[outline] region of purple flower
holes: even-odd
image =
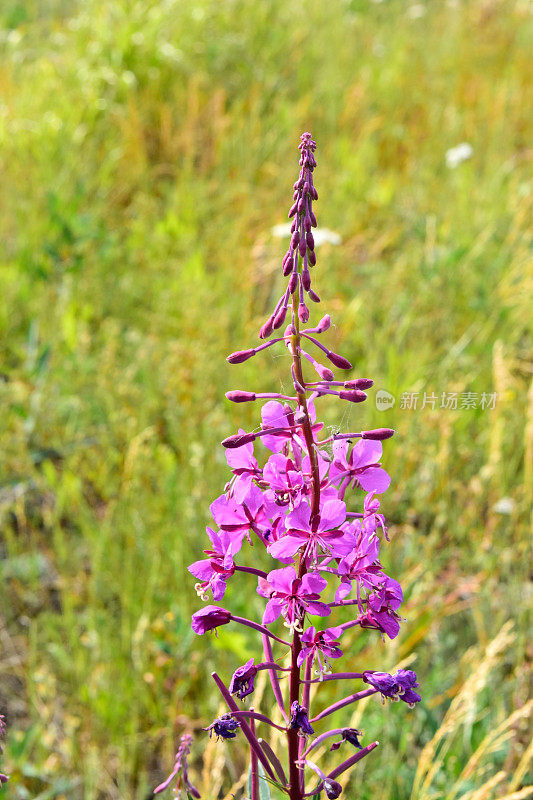
[[[192,615],[192,619],[191,626],[194,632],[201,635],[220,626],[227,624],[231,618],[231,614],[228,610],[212,605],[208,605]]]
[[[262,408],[261,414],[262,420],[262,426],[264,430],[283,428],[285,429],[273,435],[267,434],[262,436],[262,441],[265,446],[273,452],[277,453],[281,452],[286,444],[294,441],[300,449],[305,449],[305,442],[299,433],[294,430],[295,422],[293,413],[290,407],[282,405],[282,403],[273,400],[266,403]],[[322,422],[315,424],[316,417],[316,413],[313,402],[309,400],[308,405],[309,418],[311,419],[313,436],[321,430],[323,426]]]
[[[225,714],[213,721],[205,730],[209,731],[210,738],[214,732],[217,738],[229,739],[236,738],[236,730],[240,727],[240,723],[229,714]]]
[[[380,506],[378,499],[374,497],[374,492],[371,492],[365,496],[364,503],[364,515],[362,523],[362,526],[366,533],[373,533],[380,527],[381,527],[388,542],[387,530],[385,526],[385,519],[383,514],[378,513]]]
[[[289,722],[289,727],[292,729],[297,729],[303,735],[311,735],[315,732],[309,721],[308,714],[308,710],[294,701],[291,705],[291,714]]]
[[[288,506],[292,508],[300,502],[305,486],[304,477],[296,468],[292,460],[283,454],[274,454],[268,460],[263,469],[263,479],[269,487],[264,494],[264,501],[270,513],[269,504],[284,507]]]
[[[259,578],[257,591],[261,596],[269,598],[263,617],[263,624],[273,623],[282,613],[291,628],[299,625],[306,611],[311,614],[321,616],[326,616],[330,614],[329,606],[320,601],[320,593],[327,585],[327,581],[317,573],[306,573],[301,579],[297,577],[296,570],[292,565],[284,568],[271,571],[265,579]]]
[[[378,690],[381,694],[383,698],[389,698],[395,701],[401,700],[407,703],[411,707],[422,699],[412,688],[418,687],[417,677],[414,671],[401,669],[394,675],[382,672],[367,672],[363,673],[363,680]]]
[[[227,580],[235,572],[234,556],[241,548],[245,531],[230,532],[222,530],[218,532],[213,531],[210,527],[206,527],[207,533],[213,545],[213,550],[204,550],[208,558],[195,562],[188,567],[189,571],[202,582],[195,586],[203,599],[207,599],[205,592],[209,587],[212,591],[214,601],[220,601],[225,593]]]
[[[383,583],[368,596],[367,616],[374,624],[369,627],[377,627],[391,639],[395,638],[399,632],[399,624],[400,618],[396,611],[400,606],[403,601],[403,593],[400,584],[395,580],[386,575]]]
[[[338,602],[345,598],[352,590],[352,581],[356,580],[358,584],[358,597],[360,585],[370,588],[376,584],[376,575],[382,576],[381,566],[378,560],[379,554],[379,541],[377,537],[362,531],[362,527],[359,519],[353,527],[358,531],[354,538],[354,548],[348,555],[340,561],[336,573],[341,576],[341,583],[335,595],[335,601]]]
[[[305,500],[292,512],[288,515],[286,520],[287,534],[282,537],[268,548],[271,555],[277,558],[293,556],[301,547],[305,546],[304,557],[311,563],[315,563],[320,552],[327,553],[337,557],[343,557],[349,553],[352,545],[351,538],[343,531],[338,528],[346,520],[346,506],[340,499],[326,499],[320,510],[320,516],[315,520],[311,521],[311,508]]]
[[[229,498],[222,494],[210,506],[211,513],[215,521],[220,528],[231,532],[248,534],[251,529],[261,538],[270,527],[270,522],[263,509],[263,494],[257,486],[251,485],[248,491],[239,504],[235,498]]]
[[[320,674],[329,671],[328,658],[338,658],[342,656],[342,651],[337,641],[342,633],[342,627],[328,628],[322,631],[316,632],[315,627],[311,626],[305,630],[301,637],[302,648],[297,659],[298,666],[300,666],[309,658],[318,660]],[[324,657],[325,664],[322,661],[321,656]]]
[[[334,459],[330,469],[330,480],[336,483],[342,480],[341,491],[343,497],[346,489],[351,485],[355,486],[360,485],[366,492],[382,493],[387,490],[390,484],[390,477],[379,463],[382,456],[382,445],[380,441],[361,440],[356,443],[348,456],[349,442],[341,440],[333,442],[333,451]]]
[[[231,494],[237,504],[241,503],[252,485],[252,479],[261,477],[261,471],[254,456],[254,446],[252,441],[243,446],[225,451],[227,462],[231,469],[235,477],[231,489]],[[239,429],[239,434],[245,435],[244,429]]]
[[[236,694],[242,701],[248,695],[252,693],[254,689],[254,679],[257,672],[257,668],[254,664],[254,658],[251,658],[246,664],[238,668],[234,673],[229,686],[229,690],[231,694]]]
[[[344,742],[348,742],[358,749],[362,749],[363,747],[359,741],[358,737],[362,735],[362,731],[352,728],[345,728],[341,734],[341,740],[333,743],[330,749],[332,751],[337,750]]]

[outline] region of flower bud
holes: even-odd
[[[313,302],[318,303],[320,302],[320,298],[312,289],[308,289],[308,294],[310,298]]]
[[[302,323],[306,323],[309,319],[309,311],[305,303],[300,303],[298,309],[298,314],[299,318]]]
[[[365,392],[357,390],[351,391],[340,391],[338,396],[342,399],[357,403],[362,402],[368,398]]]
[[[377,440],[382,441],[391,438],[394,434],[395,431],[393,429],[383,428],[367,431],[363,431],[361,434],[361,438],[367,440]]]
[[[292,272],[289,282],[288,286],[290,294],[294,294],[296,290],[298,282],[298,273],[294,272]]]
[[[306,243],[310,250],[314,250],[314,238],[312,233],[307,231],[306,236]]]
[[[347,359],[342,356],[331,351],[329,351],[326,355],[333,364],[337,367],[341,369],[351,369],[352,367],[351,363]]]
[[[339,797],[342,792],[342,786],[336,781],[327,777],[324,781],[324,789],[328,800],[335,800]]]
[[[274,330],[280,328],[284,323],[287,311],[287,306],[282,306],[279,310],[274,319],[273,326]]]
[[[316,362],[315,364],[315,368],[317,372],[324,381],[333,381],[335,378],[334,373],[328,368]]]
[[[227,356],[226,360],[231,364],[236,364],[244,362],[256,354],[254,349],[249,349],[247,350],[237,351]]]
[[[291,207],[288,214],[289,219],[293,217],[295,214],[297,210],[298,204],[298,202],[295,202]]]
[[[298,245],[300,238],[300,236],[298,230],[295,230],[292,235],[290,243],[292,249],[293,249]]]
[[[264,339],[269,337],[273,330],[273,319],[271,316],[264,324],[260,330],[259,334],[259,338]]]
[[[370,388],[375,382],[371,379],[363,378],[353,380],[344,382],[344,387],[347,389],[359,389],[364,390]]]
[[[312,227],[317,227],[317,222],[316,217],[312,210],[311,211],[310,209],[309,214],[311,221]]]
[[[316,254],[314,250],[311,250],[308,255],[308,257],[309,263],[312,267],[316,265]]]
[[[247,434],[236,434],[226,438],[222,441],[222,445],[226,448],[231,449],[240,447],[253,441],[257,437],[252,432]]]
[[[315,328],[316,333],[322,333],[329,329],[331,325],[331,320],[330,315],[325,315],[319,322]],[[357,386],[353,388],[365,388]],[[345,383],[346,388],[352,388],[348,387]]]
[[[311,286],[311,279],[309,271],[306,269],[304,269],[301,276],[302,280],[302,284],[305,291],[309,291],[309,290]]]
[[[302,257],[306,254],[307,248],[306,240],[307,239],[303,238],[300,241],[299,246],[299,250],[300,254]]]
[[[238,390],[233,390],[226,393],[226,397],[231,401],[237,403],[247,402],[256,400],[256,394],[251,392]]]

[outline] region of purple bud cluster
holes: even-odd
[[[317,226],[311,203],[318,198],[313,182],[316,142],[305,132],[300,142],[300,170],[289,215],[293,220],[291,242],[283,261],[283,274],[290,282],[259,335],[263,339],[282,326],[290,305],[291,319],[283,334],[267,343],[228,355],[230,364],[240,364],[275,343],[285,347],[291,356],[291,395],[236,390],[226,393],[229,400],[237,403],[264,400],[259,428],[251,432],[240,430],[223,441],[232,476],[221,495],[209,507],[215,526],[206,528],[209,541],[203,557],[188,568],[195,577],[197,594],[205,601],[218,603],[225,595],[227,584],[240,572],[240,580],[253,583],[264,604],[261,622],[237,616],[217,605],[207,604],[192,616],[192,628],[198,635],[232,623],[244,625],[261,635],[265,661],[255,664],[253,657],[236,669],[227,686],[215,672],[213,677],[229,709],[205,729],[222,739],[233,739],[241,732],[250,744],[252,766],[260,761],[267,778],[295,800],[314,793],[337,798],[343,790],[336,778],[371,752],[379,743],[360,744],[361,731],[350,728],[325,730],[308,745],[318,723],[341,708],[372,694],[413,705],[420,700],[415,672],[400,669],[393,675],[368,669],[361,672],[333,672],[332,661],[342,658],[344,632],[355,627],[376,631],[383,638],[395,639],[400,630],[403,593],[400,584],[386,573],[380,559],[381,548],[389,538],[379,499],[392,482],[382,465],[383,443],[395,432],[386,428],[337,433],[323,439],[323,424],[317,420],[316,402],[328,395],[353,404],[363,403],[374,382],[368,378],[336,379],[331,367],[349,371],[351,363],[319,340],[332,325],[328,314],[313,327],[299,328],[310,319],[303,293],[318,301],[312,289],[309,269],[316,264],[312,228]],[[240,710],[234,698],[243,701],[253,694],[256,672],[267,669],[274,698],[286,726],[281,727],[266,715]],[[310,685],[336,680],[359,684],[356,692],[312,715],[310,707]],[[325,737],[341,736],[330,748],[334,751],[349,742],[357,751],[327,775],[307,756]],[[255,723],[283,730],[287,736],[288,778],[273,749],[255,736]],[[253,547],[260,547],[273,562],[269,571],[246,565]],[[346,608],[352,617],[329,627],[316,623]],[[306,769],[316,774],[320,784],[306,791]],[[257,800],[256,781],[252,781],[252,800]],[[263,453],[255,453],[255,442],[261,442]],[[303,365],[315,371],[311,377],[304,373]],[[274,657],[273,645],[281,651]]]
[[[264,324],[258,334],[261,339],[269,338],[273,331],[281,328],[285,321],[291,296],[297,297],[297,314],[300,321],[306,324],[309,318],[309,310],[305,301],[305,293],[315,303],[321,302],[319,296],[312,290],[310,269],[316,265],[315,245],[312,230],[318,225],[312,207],[313,201],[318,199],[318,194],[313,182],[313,172],[316,166],[314,154],[316,143],[308,132],[302,135],[299,147],[300,153],[300,171],[299,176],[293,187],[293,202],[288,215],[292,221],[289,247],[283,258],[282,265],[283,276],[288,278],[287,288],[278,301],[272,314]]]

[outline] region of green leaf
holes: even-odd
[[[271,795],[270,790],[269,783],[267,779],[263,767],[259,762],[258,766],[259,780],[259,800],[271,800]],[[248,791],[251,799],[251,791],[252,787],[251,783],[252,779],[252,772],[250,767],[248,778]]]

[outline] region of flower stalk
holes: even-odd
[[[317,262],[312,230],[317,224],[312,204],[318,197],[314,182],[316,144],[308,132],[300,138],[300,173],[294,185],[290,244],[282,260],[282,273],[287,283],[273,310],[259,331],[260,344],[228,355],[229,364],[240,364],[275,344],[289,350],[291,388],[287,393],[232,390],[225,396],[234,403],[264,400],[260,427],[251,433],[240,430],[222,441],[232,477],[210,508],[217,530],[207,528],[211,546],[203,552],[207,557],[189,566],[201,599],[217,603],[224,597],[228,583],[240,572],[257,580],[257,594],[266,601],[260,622],[237,615],[219,605],[206,605],[192,616],[192,629],[199,635],[234,621],[260,634],[265,662],[255,664],[253,657],[236,669],[227,685],[215,671],[212,675],[229,710],[207,728],[220,739],[229,740],[244,735],[250,748],[252,800],[259,799],[259,763],[268,779],[293,800],[317,794],[329,798],[339,797],[343,788],[336,779],[377,747],[378,743],[360,744],[361,732],[347,727],[315,732],[314,725],[348,705],[375,694],[413,706],[419,699],[415,672],[400,669],[394,676],[361,664],[361,672],[333,671],[330,661],[342,657],[342,635],[351,627],[392,639],[399,634],[403,594],[399,583],[385,573],[378,554],[387,534],[379,498],[388,488],[391,480],[381,464],[383,445],[395,432],[386,428],[337,433],[319,440],[323,425],[317,421],[315,403],[325,397],[356,404],[364,403],[374,381],[365,377],[337,379],[331,368],[352,370],[350,361],[318,340],[332,325],[328,314],[312,327],[300,328],[311,318],[307,303],[321,300],[312,288],[312,274]],[[243,702],[254,693],[254,675],[267,668],[274,702],[282,716],[282,725],[252,708],[240,710],[234,696]],[[357,691],[325,708],[311,709],[311,685],[333,680],[349,681]],[[357,751],[328,773],[306,756],[331,735],[340,737],[330,749],[355,747]],[[279,730],[286,735],[286,767],[265,738],[257,739],[256,725]],[[250,545],[260,546],[272,563],[269,571],[242,562]],[[338,611],[352,613],[352,618],[333,627],[320,626],[317,620]],[[307,768],[320,780],[311,792],[306,785]],[[281,619],[289,634],[270,630]],[[303,339],[306,347],[316,348],[317,356],[302,348]],[[262,446],[265,458],[255,453],[256,444]],[[346,507],[351,494],[355,495],[352,508]],[[306,376],[310,364],[317,375]],[[283,334],[271,336],[285,325]]]

